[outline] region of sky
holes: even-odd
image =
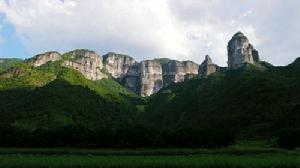
[[[205,55],[209,54],[216,65],[227,66],[227,43],[237,31],[243,32],[248,38],[251,44],[259,51],[261,59],[276,65],[287,65],[300,56],[300,0],[168,0],[0,0],[0,58],[28,58],[34,55],[48,51],[58,51],[62,53],[70,50],[84,48],[94,50],[102,55],[110,51],[130,55],[139,61],[147,59],[164,57],[181,60],[190,60],[200,63],[204,60]]]

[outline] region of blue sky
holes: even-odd
[[[0,32],[0,36],[3,40],[0,44],[0,57],[2,56],[8,58],[24,58],[29,56],[30,55],[26,48],[23,45],[19,38],[16,34],[14,27],[10,22],[6,21],[4,16],[2,15],[4,14],[0,14],[0,23],[1,27]]]
[[[227,43],[235,32],[242,31],[259,52],[261,59],[276,65],[285,65],[292,62],[295,58],[300,56],[300,4],[298,0],[177,0],[58,0],[0,0],[0,57],[8,57],[27,58],[39,53],[53,50],[63,52],[78,48],[88,48],[96,51],[101,55],[111,51],[127,54],[139,60],[161,57],[165,57],[182,60],[192,60],[198,63],[202,62],[206,54],[210,55],[215,63],[223,66],[227,65],[227,53],[226,49]]]

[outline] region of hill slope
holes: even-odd
[[[26,63],[21,63],[7,71],[0,76],[0,128],[3,136],[7,135],[9,137],[1,139],[7,142],[2,143],[17,144],[20,142],[12,142],[16,138],[9,138],[14,132],[19,138],[21,144],[26,145],[46,145],[66,145],[73,142],[68,140],[62,135],[69,136],[75,140],[77,145],[83,144],[87,145],[93,142],[86,139],[82,143],[80,138],[76,140],[76,137],[87,138],[92,138],[89,136],[81,134],[96,131],[99,133],[103,130],[110,131],[116,130],[136,123],[138,109],[136,105],[145,103],[143,99],[128,91],[112,79],[106,79],[99,81],[92,81],[88,80],[78,71],[62,67],[59,62],[51,62],[39,67],[35,68]],[[59,133],[64,131],[69,131],[69,133]],[[60,135],[52,135],[53,132]],[[43,139],[39,138],[43,133]],[[58,143],[55,139],[61,139]],[[70,131],[73,132],[70,136]]]
[[[291,128],[300,127],[300,58],[287,67],[273,67],[263,62],[260,66],[249,65],[241,69],[228,71],[224,73],[219,73],[203,78],[193,79],[184,83],[176,84],[164,89],[149,99],[149,103],[146,115],[149,124],[156,128],[174,130],[185,128],[201,129],[206,128],[215,128],[221,130],[229,130],[235,133],[241,138],[249,138],[270,137],[283,128]]]

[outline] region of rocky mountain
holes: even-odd
[[[242,33],[238,33],[233,36],[228,45],[228,67],[221,67],[215,64],[208,55],[200,65],[190,61],[178,61],[164,58],[158,59],[138,61],[129,56],[115,53],[108,53],[102,57],[92,50],[76,50],[61,54],[57,52],[48,52],[24,61],[0,59],[0,146],[26,146],[43,146],[111,147],[219,147],[229,145],[234,142],[234,138],[241,140],[257,139],[264,140],[276,139],[279,131],[283,129],[300,129],[300,59],[287,66],[277,67],[259,60],[258,53]],[[146,99],[140,96],[150,96]]]
[[[61,61],[63,66],[64,66],[80,71],[87,79],[95,81],[95,80],[99,80],[105,78],[107,78],[107,75],[106,75],[101,71],[103,67],[102,57],[99,56],[96,52],[88,50],[84,50],[80,49],[82,50],[76,50],[68,52],[62,55],[56,51],[52,52],[48,52],[34,56],[34,57],[27,60],[25,61],[31,64],[35,67],[38,67],[45,64],[49,62]]]
[[[64,66],[79,71],[89,80],[95,81],[108,78],[110,76],[128,89],[135,93],[144,97],[149,96],[157,92],[164,87],[166,87],[174,83],[178,83],[183,82],[197,76],[207,76],[217,72],[224,71],[226,68],[219,67],[218,65],[214,64],[210,57],[206,55],[205,59],[201,65],[199,65],[191,61],[180,61],[163,58],[161,59],[146,60],[139,62],[130,56],[111,52],[101,57],[96,52],[88,50],[75,50],[62,54],[55,52],[48,52],[34,56],[34,57],[25,61],[28,62],[36,68],[49,62],[59,61]],[[246,64],[255,64],[259,62],[259,58],[258,51],[254,49],[247,38],[242,32],[237,32],[228,43],[228,69],[237,69],[242,67]]]
[[[81,72],[87,79],[95,81],[107,78],[110,76],[131,91],[142,96],[149,96],[159,91],[162,87],[166,87],[172,83],[176,83],[185,81],[198,75],[198,65],[191,61],[183,61],[183,62],[167,59],[161,59],[147,60],[139,62],[130,56],[110,52],[102,57],[95,52],[88,50],[75,50],[62,54],[55,52],[48,52],[34,56],[34,57],[25,61],[35,67],[38,67],[48,63],[58,61],[64,66]]]

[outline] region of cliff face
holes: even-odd
[[[141,86],[140,95],[143,96],[149,96],[159,91],[163,86],[163,75],[162,68],[161,64],[155,61],[151,60],[145,60],[147,61],[142,61],[140,64],[140,76]]]
[[[121,84],[128,89],[137,94],[140,94],[141,90],[141,70],[140,65],[141,64],[137,63],[133,65],[129,67],[129,68],[126,75],[121,81]]]
[[[163,68],[163,83],[164,87],[170,85],[171,83],[175,83],[182,82],[198,74],[198,66],[196,63],[189,61],[181,62],[174,60],[172,60],[162,66]]]
[[[103,56],[103,62],[106,69],[112,76],[114,78],[117,80],[124,86],[128,89],[138,94],[140,93],[140,70],[139,63],[132,58],[132,57],[125,55],[113,53],[112,52]]]
[[[206,55],[205,60],[203,62],[199,67],[199,76],[206,76],[214,73],[218,71],[219,71],[220,67],[213,63],[210,57],[211,56]]]
[[[101,71],[103,66],[102,59],[96,52],[87,50],[75,50],[64,54],[67,59],[69,60],[64,61],[64,66],[80,71],[87,79],[94,80],[92,81],[99,80],[105,78],[107,78],[107,75],[106,75]]]
[[[129,56],[115,53],[109,53],[103,56],[103,58],[93,51],[87,50],[74,50],[62,55],[57,52],[49,52],[35,56],[35,57],[29,60],[34,66],[40,66],[50,61],[56,61],[61,60],[63,66],[80,71],[87,79],[95,81],[108,77],[105,71],[111,75],[116,80],[125,87],[133,92],[142,96],[149,96],[157,92],[162,88],[174,83],[182,82],[196,76],[200,73],[202,75],[209,75],[217,71],[219,67],[212,63],[211,59],[207,56],[205,61],[200,66],[192,61],[179,61],[167,59],[157,59],[138,62]]]
[[[198,65],[191,61],[187,61],[181,62],[174,60],[164,59],[160,59],[148,60],[140,62],[135,61],[132,57],[124,55],[112,53],[109,53],[103,56],[103,60],[107,71],[117,80],[124,86],[128,89],[142,96],[149,96],[158,91],[163,87],[170,85],[172,83],[182,82],[198,74]]]
[[[37,55],[34,57],[26,61],[31,62],[33,66],[36,67],[40,66],[47,63],[48,62],[53,61],[51,62],[57,61],[62,59],[62,57],[60,53],[56,52],[48,52],[41,54]]]
[[[259,56],[257,50],[255,50],[253,46],[250,44],[248,39],[243,33],[239,32],[235,34],[229,42],[228,45],[228,68],[231,69],[237,69],[243,66],[245,63],[254,64],[259,60]]]
[[[103,56],[103,63],[104,63],[107,70],[112,76],[113,77],[118,79],[119,78],[124,78],[128,73],[130,69],[130,67],[138,63],[131,57],[126,55],[125,55],[113,53],[109,53]]]

